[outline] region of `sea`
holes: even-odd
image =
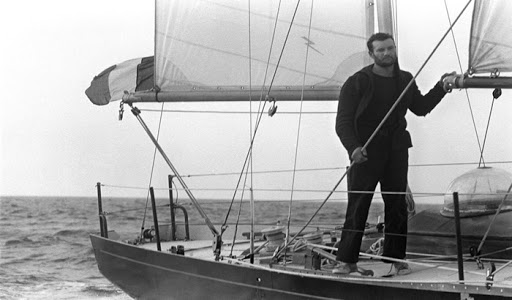
[[[99,232],[98,209],[98,199],[93,197],[35,197],[31,196],[19,197],[0,197],[0,299],[132,299],[103,277],[97,267],[89,235]],[[149,228],[152,224],[150,203],[146,199],[126,198],[107,198],[102,201],[103,211],[107,212],[109,230],[114,229],[125,240],[136,239],[142,227]],[[255,217],[257,222],[271,225],[288,221],[289,201],[256,201],[255,206]],[[292,203],[292,215],[291,222],[295,224],[305,224],[319,207],[322,202],[296,201]],[[346,202],[327,202],[319,212],[313,221],[328,222],[335,220],[343,221]],[[217,200],[213,201],[201,200],[200,205],[213,222],[222,222],[225,218],[230,202]],[[240,213],[240,220],[248,220],[250,214],[248,202],[235,202],[230,213],[229,222],[237,219]],[[161,200],[156,204],[159,222],[164,222],[169,211],[169,204]],[[190,203],[185,201],[180,204],[187,208],[190,223],[200,222],[201,217]],[[378,220],[382,213],[382,203],[377,202],[372,204],[369,220]],[[422,204],[417,210],[428,209],[429,205]]]

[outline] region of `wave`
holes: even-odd
[[[89,233],[88,231],[80,229],[66,229],[58,231],[52,236],[59,237],[88,237]]]
[[[89,285],[85,287],[80,291],[82,292],[89,295],[99,297],[104,297],[117,295],[124,294],[115,288],[116,287],[111,286],[107,286]]]
[[[36,242],[28,237],[24,237],[20,239],[13,239],[7,240],[4,244],[5,247],[14,247],[19,245],[21,246],[29,244],[33,244]]]

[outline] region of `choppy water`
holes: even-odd
[[[18,197],[0,197],[0,299],[131,299],[103,277],[98,271],[88,234],[99,232],[97,200],[93,198]],[[109,229],[115,229],[124,238],[135,238],[142,224],[146,199],[104,199],[103,210],[111,213],[108,218],[109,222]],[[256,218],[259,222],[273,224],[278,220],[286,221],[288,212],[288,202],[262,202],[256,204]],[[295,202],[293,206],[294,222],[306,222],[318,207],[319,203],[303,202]],[[318,221],[342,220],[344,211],[344,203],[326,203],[318,216]],[[225,216],[227,202],[202,202],[203,208],[213,221],[222,221]],[[201,219],[195,210],[191,206],[188,210],[191,223]],[[371,211],[371,218],[375,218],[382,211],[378,204]],[[164,212],[169,212],[162,202],[158,210],[162,210],[160,221],[165,221]],[[248,218],[249,212],[245,204],[240,218]],[[235,204],[230,219],[235,219],[239,208]],[[152,219],[146,219],[146,227],[150,227]],[[152,210],[148,210],[148,218]]]
[[[89,239],[89,233],[96,231],[97,209],[94,199],[81,198],[4,197],[0,201],[0,299],[7,299],[126,299],[130,298],[110,283],[99,273]]]

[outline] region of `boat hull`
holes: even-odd
[[[99,269],[103,275],[133,298],[144,299],[306,299],[462,299],[457,287],[451,291],[416,285],[374,281],[354,276],[347,277],[309,276],[305,273],[295,272],[279,272],[279,270],[250,267],[246,265],[228,264],[164,252],[159,252],[112,240],[95,235],[90,235]],[[503,299],[497,295],[471,295],[476,299]]]

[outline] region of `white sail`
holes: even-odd
[[[340,87],[347,77],[369,62],[366,46],[368,35],[374,32],[373,23],[374,3],[359,0],[301,1],[296,10],[297,1],[282,1],[279,8],[279,1],[268,0],[248,1],[234,1],[220,0],[216,1],[196,0],[176,1],[158,0],[156,9],[155,82],[161,92],[197,91],[209,91],[209,97],[215,98],[215,92],[236,91],[260,90],[263,86],[281,88],[286,87],[287,93],[293,93],[298,101],[303,86],[308,89],[321,87],[338,88],[331,94],[337,96]],[[248,100],[248,93],[237,93],[239,100]],[[182,100],[187,101],[186,94]]]
[[[469,53],[469,71],[476,74],[481,73],[488,73],[497,71],[502,72],[512,72],[512,35],[510,35],[512,28],[512,1],[508,0],[476,0],[473,15]]]

